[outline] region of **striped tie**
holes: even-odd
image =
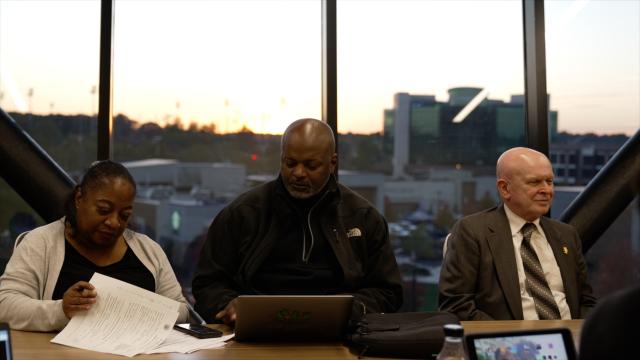
[[[539,319],[544,320],[561,318],[559,310],[546,279],[539,260],[535,252],[530,243],[531,236],[536,226],[531,223],[526,223],[520,231],[523,235],[523,239],[520,251],[526,278],[526,288],[533,299],[535,304],[535,308],[538,315]]]

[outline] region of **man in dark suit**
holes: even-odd
[[[553,169],[545,155],[534,150],[520,147],[508,150],[499,157],[497,164],[497,188],[503,204],[497,207],[463,218],[454,225],[447,243],[447,250],[441,271],[439,286],[439,302],[441,310],[452,312],[462,320],[561,319],[584,318],[588,311],[595,303],[591,288],[587,282],[587,271],[581,248],[581,241],[576,231],[569,225],[544,217],[549,210],[553,197]]]

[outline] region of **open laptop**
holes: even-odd
[[[0,360],[12,360],[12,350],[10,338],[10,330],[9,326],[5,323],[0,323]]]
[[[344,336],[350,315],[353,301],[353,295],[242,295],[237,298],[236,307],[235,337],[236,341],[257,341],[261,340],[278,341],[322,341],[341,340]]]
[[[493,359],[535,360],[539,359],[560,360],[576,360],[577,358],[575,349],[570,330],[565,328],[557,328],[555,329],[545,329],[473,334],[465,336],[465,340],[470,360]]]

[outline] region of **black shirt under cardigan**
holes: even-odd
[[[155,279],[152,274],[133,252],[129,246],[122,259],[115,263],[105,266],[98,266],[82,255],[65,239],[65,257],[52,297],[53,300],[61,299],[66,291],[78,281],[89,281],[95,272],[111,277],[115,278],[150,291],[155,292]]]

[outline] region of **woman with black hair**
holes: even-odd
[[[188,320],[188,310],[180,286],[164,252],[158,244],[145,235],[137,233],[127,228],[132,213],[136,190],[135,181],[125,167],[113,161],[105,160],[93,164],[70,195],[65,206],[65,217],[30,231],[17,246],[0,280],[0,322],[6,322],[14,329],[38,331],[51,331],[63,328],[74,315],[89,309],[96,300],[98,289],[88,282],[95,272],[118,279],[159,294],[182,303],[177,321],[184,322]]]

